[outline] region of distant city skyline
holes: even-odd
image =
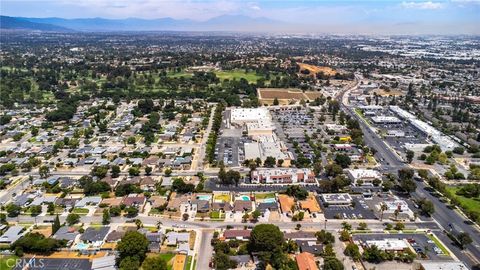
[[[111,19],[139,18],[148,19],[164,18],[185,19],[204,21],[218,16],[229,15],[241,15],[256,18],[260,17],[288,23],[288,28],[283,24],[276,31],[297,32],[387,34],[480,34],[480,0],[408,1],[265,1],[235,1],[213,0],[189,1],[173,0],[165,1],[143,0],[118,1],[104,0],[41,0],[37,1],[13,0],[6,0],[2,2],[1,14],[8,16],[33,17],[88,18],[99,17]]]

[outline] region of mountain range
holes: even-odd
[[[179,20],[171,18],[147,19],[134,18],[120,19],[90,18],[68,19],[55,17],[45,18],[36,18],[18,17],[0,16],[0,29],[50,31],[60,32],[70,31],[93,32],[132,31],[234,31],[249,32],[278,31],[284,27],[288,27],[288,23],[273,20],[266,18],[255,18],[239,15],[222,15],[224,16],[215,17],[205,21],[196,21],[187,19]]]

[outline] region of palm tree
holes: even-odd
[[[160,229],[163,224],[161,221],[159,221],[156,223],[157,229]]]
[[[384,211],[388,209],[387,205],[385,203],[381,203],[380,209],[381,211],[381,221],[383,221],[383,217]]]

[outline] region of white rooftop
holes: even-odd
[[[367,240],[366,242],[368,246],[372,246],[373,245],[377,246],[380,250],[385,250],[383,251],[389,250],[393,250],[391,251],[398,250],[402,250],[408,248],[408,245],[405,240],[399,239],[383,239],[381,240]]]

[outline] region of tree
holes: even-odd
[[[129,172],[128,170],[130,176],[136,176],[140,175],[140,171],[139,167],[135,166],[133,166],[129,168]]]
[[[325,270],[344,270],[344,267],[341,261],[334,257],[327,257],[326,259],[325,257],[323,268]]]
[[[110,215],[114,217],[116,217],[120,215],[121,213],[121,208],[117,206],[112,206],[109,210]]]
[[[104,209],[103,211],[102,224],[105,225],[109,224],[111,219],[110,212],[108,209]]]
[[[384,203],[381,203],[380,209],[381,211],[381,217],[380,221],[383,221],[383,217],[385,209],[386,210],[388,210],[388,206]]]
[[[413,182],[414,173],[414,169],[403,168],[399,170],[398,171],[398,175],[399,181],[400,186],[405,192],[410,193],[414,192],[416,189],[416,184],[414,180]]]
[[[128,231],[122,238],[118,243],[117,248],[119,255],[120,262],[121,261],[128,257],[137,257],[139,262],[143,262],[145,258],[149,243],[147,239],[143,234],[136,231]]]
[[[39,174],[41,178],[47,178],[50,174],[50,170],[48,166],[47,166],[44,165],[39,168]]]
[[[275,106],[279,105],[279,101],[277,97],[275,97],[273,101],[273,105]]]
[[[348,168],[350,166],[351,162],[351,160],[349,156],[344,154],[337,154],[335,158],[335,162],[343,168]]]
[[[56,233],[59,229],[61,226],[58,214],[57,214],[52,225],[52,235]]]
[[[431,216],[435,211],[434,205],[433,202],[425,199],[422,199],[418,201],[418,204],[421,211],[423,215]]]
[[[6,209],[8,217],[16,217],[20,214],[21,208],[21,207],[14,204],[13,203],[9,203],[6,207]]]
[[[182,194],[193,192],[195,189],[195,185],[188,183],[190,184],[185,183],[183,179],[179,178],[175,178],[173,182],[172,183],[172,190]]]
[[[67,224],[72,225],[78,223],[80,220],[80,216],[78,214],[74,213],[70,213],[70,215],[69,213],[66,219]]]
[[[248,248],[250,252],[258,252],[262,251],[265,252],[273,252],[276,248],[281,247],[284,242],[283,234],[277,226],[270,224],[261,224],[255,226],[251,232],[250,240],[248,244]]]
[[[93,176],[95,176],[100,179],[104,178],[107,175],[108,171],[108,166],[96,166],[92,169],[91,174]]]
[[[359,247],[355,244],[353,243],[349,243],[346,247],[344,251],[344,254],[347,256],[351,257],[354,261],[358,261],[361,257],[361,255],[359,251]]]
[[[358,228],[356,229],[361,230],[367,230],[368,226],[367,223],[363,222],[360,222]]]
[[[419,169],[418,172],[419,177],[420,177],[425,180],[426,179],[428,178],[428,170],[424,169]]]
[[[411,150],[407,150],[406,155],[407,162],[410,163],[413,161],[414,156],[414,152]]]
[[[275,167],[276,163],[276,159],[275,158],[271,156],[267,156],[264,162],[264,166],[270,168],[271,168]]]
[[[342,230],[340,233],[339,239],[342,241],[349,241],[350,239],[350,232],[347,230]]]
[[[165,260],[162,257],[158,256],[150,256],[152,257],[148,257],[143,261],[142,265],[142,269],[145,270],[167,270],[167,264]]]
[[[259,220],[258,219],[261,215],[260,211],[258,209],[252,212],[252,216],[255,222]]]
[[[121,260],[119,266],[120,266],[120,270],[138,270],[140,267],[140,263],[138,258],[134,256],[130,257],[127,257]]]
[[[124,214],[128,217],[134,217],[138,214],[139,210],[135,207],[133,206],[132,206],[125,208],[125,210],[126,214]]]
[[[351,224],[348,223],[344,221],[341,225],[342,225],[342,229],[345,230],[350,231],[352,228]]]
[[[32,207],[31,205],[29,209],[32,216],[38,216],[40,213],[41,215],[42,209],[41,205],[33,205]]]
[[[315,233],[316,238],[317,236],[317,241],[318,241],[326,245],[327,244],[333,243],[335,242],[335,238],[333,234],[324,230],[322,230]]]
[[[227,175],[224,164],[222,163],[224,162],[220,162],[219,169],[218,178],[220,182],[220,183],[225,184],[227,184]]]
[[[363,258],[363,259],[371,263],[380,263],[385,260],[384,259],[382,252],[376,245],[371,245],[365,248],[364,247]]]
[[[395,225],[394,229],[397,230],[399,230],[400,231],[405,229],[405,227],[404,223],[400,222],[397,222]]]
[[[145,174],[147,175],[151,175],[153,169],[151,168],[153,167],[146,166],[145,169]]]
[[[233,184],[238,185],[239,181],[240,183],[241,176],[239,172],[238,171],[230,170],[226,173],[226,179],[224,183],[225,184]]]
[[[165,169],[164,173],[166,177],[167,177],[171,176],[172,172],[172,169],[170,168],[166,168],[168,169]]]
[[[306,199],[308,195],[308,191],[304,188],[298,185],[293,185],[288,187],[285,193],[290,196],[294,197],[298,200],[302,200]]]
[[[20,250],[24,252],[33,253],[46,253],[51,252],[65,245],[64,241],[60,241],[52,238],[46,238],[43,234],[37,233],[28,233],[16,241],[11,245],[11,250]]]
[[[457,237],[456,237],[461,248],[464,249],[465,246],[472,243],[473,242],[469,234],[465,232],[462,232],[458,234]]]
[[[399,170],[398,171],[398,176],[401,181],[412,179],[413,179],[414,175],[414,171],[413,169],[403,168]]]
[[[414,192],[415,191],[417,186],[415,181],[411,179],[408,179],[401,181],[400,186],[405,192],[410,193]]]
[[[119,166],[117,165],[113,165],[111,168],[111,174],[112,178],[118,178],[120,174],[121,171]]]
[[[238,267],[237,266],[237,262],[231,259],[230,258],[229,256],[222,252],[216,252],[213,258],[213,261],[215,265],[215,269],[218,270],[226,270],[230,269]]]

